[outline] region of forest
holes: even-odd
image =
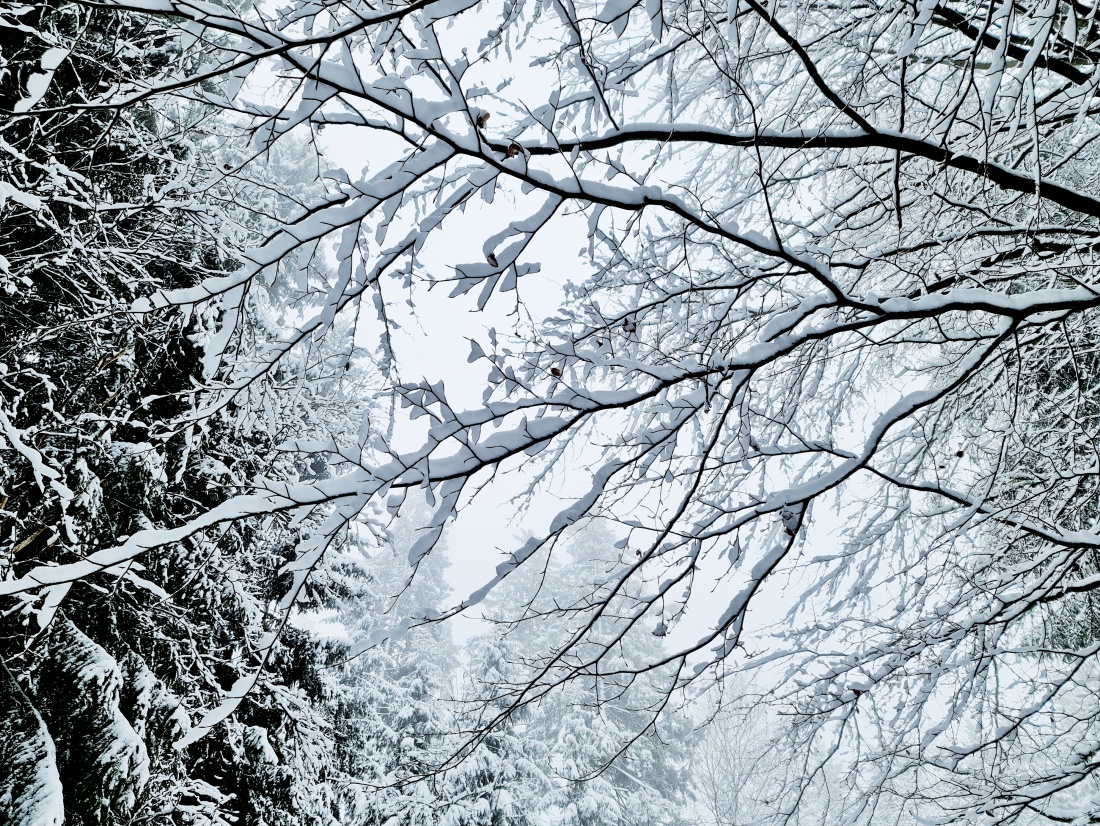
[[[899,826],[1100,824],[1100,0],[14,0],[0,5],[0,826]]]

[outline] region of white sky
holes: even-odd
[[[484,363],[467,364],[471,338],[489,350],[487,329],[494,328],[501,334],[529,330],[523,313],[530,312],[537,323],[554,312],[563,298],[562,285],[581,282],[591,271],[583,253],[588,244],[586,220],[557,217],[554,232],[541,232],[521,260],[541,262],[541,272],[521,277],[518,292],[524,304],[517,315],[516,293],[495,293],[482,313],[475,308],[478,289],[458,298],[449,298],[450,284],[416,284],[408,295],[391,279],[384,288],[390,315],[402,329],[393,341],[401,379],[407,382],[444,380],[451,401],[458,408],[478,408],[487,376]],[[516,473],[514,485],[499,484],[465,508],[446,535],[450,565],[446,574],[457,601],[479,588],[492,576],[494,567],[527,536],[545,527],[569,497],[577,495],[591,477],[580,454],[551,488],[544,490],[521,512],[508,497],[521,491],[524,478]],[[441,231],[435,231],[419,257],[421,268],[436,278],[449,278],[456,264],[483,261],[483,240],[510,221],[522,219],[538,208],[544,197],[538,193],[524,195],[498,187],[492,206],[475,196],[462,214],[451,215]],[[353,180],[390,165],[406,148],[395,137],[361,127],[327,126],[322,136],[326,161],[345,170]],[[691,611],[665,642],[671,646],[698,639],[725,609],[733,582],[725,568],[711,571],[704,567],[694,585]],[[836,552],[845,523],[843,516],[819,502],[811,515],[802,552],[804,558]],[[508,95],[533,110],[547,101],[547,72],[528,68],[519,54],[507,66],[515,72]],[[753,603],[748,628],[780,622],[792,605],[784,581],[777,580]],[[476,43],[497,21],[489,13],[464,15],[463,32],[454,29],[440,33],[446,54],[447,41]],[[476,66],[464,80],[494,88],[507,78],[478,75]],[[481,629],[477,621],[457,621],[453,629],[459,641]],[[507,120],[508,112],[493,108],[492,99],[480,100],[492,114],[488,130]],[[501,62],[486,62],[479,66],[498,71]],[[415,303],[415,316],[405,302],[408,297]],[[790,591],[797,594],[805,583],[795,583]],[[862,434],[862,422],[851,435]]]

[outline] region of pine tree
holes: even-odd
[[[523,712],[512,715],[491,730],[481,729],[482,725],[505,710],[508,695],[499,689],[513,685],[519,673],[518,665],[524,653],[516,641],[489,634],[473,639],[468,643],[464,701],[459,707],[459,729],[468,731],[472,720],[474,730],[482,733],[473,743],[461,734],[454,738],[452,748],[460,747],[462,760],[446,777],[446,815],[440,822],[446,826],[530,826],[541,823],[549,789],[547,756],[549,747],[530,726],[530,716]]]
[[[356,653],[354,641],[382,633],[393,616],[440,604],[448,590],[440,564],[427,565],[411,585],[405,582],[408,572],[404,559],[415,539],[406,521],[395,527],[391,542],[380,548],[369,549],[350,544],[334,566],[342,582],[340,623],[349,630],[349,640],[332,650],[335,678],[329,687],[328,711],[337,734],[338,820],[346,826],[379,826],[384,825],[432,826],[439,822],[445,808],[442,778],[434,773],[444,757],[454,718],[447,704],[456,662],[449,626],[430,623]]]
[[[57,766],[56,748],[52,737],[36,708],[5,664],[0,663],[0,765],[4,770],[0,777],[0,810],[9,822],[26,826],[61,826],[64,819],[63,792]]]
[[[235,414],[241,406],[223,405],[221,414],[201,416],[204,344],[218,327],[218,314],[129,313],[133,301],[158,289],[177,288],[236,266],[231,202],[198,194],[230,146],[202,134],[203,109],[192,104],[129,107],[118,113],[79,106],[110,86],[143,84],[182,60],[176,36],[150,18],[64,4],[42,4],[0,14],[5,39],[0,86],[0,108],[26,114],[0,122],[0,316],[5,335],[0,345],[0,577],[17,576],[36,565],[72,562],[146,528],[170,528],[219,504],[261,474],[287,479],[328,473],[326,462],[306,468],[277,447],[307,425],[304,407],[337,429],[345,426],[329,383],[312,382],[259,427]],[[3,711],[0,759],[0,823],[101,825],[148,819],[171,823],[321,824],[331,822],[331,803],[324,783],[333,751],[332,733],[317,709],[324,690],[322,645],[278,610],[290,577],[282,572],[309,523],[293,527],[279,516],[207,531],[150,552],[141,564],[88,578],[65,592],[63,607],[6,604],[0,618]],[[183,750],[177,746],[202,711],[216,705],[240,678],[259,671],[255,684],[232,718]],[[250,324],[261,339],[267,320],[256,311]],[[322,586],[300,598],[326,599]]]
[[[664,696],[655,673],[638,678],[628,674],[613,674],[572,681],[538,706],[531,736],[540,737],[553,751],[552,767],[557,779],[551,800],[563,826],[621,826],[675,823],[684,802],[683,792],[686,787],[688,719],[677,711],[655,714]],[[624,564],[624,553],[615,547],[615,538],[597,522],[577,533],[546,579],[555,586],[542,597],[559,605],[573,605],[607,581],[611,571]],[[625,636],[616,658],[602,668],[625,668],[660,659],[661,641],[647,629]]]
[[[502,742],[516,742],[511,759],[527,765],[527,773],[539,782],[527,784],[525,807],[562,826],[620,826],[673,823],[684,804],[688,758],[685,743],[691,723],[678,711],[654,716],[663,696],[652,675],[637,680],[623,673],[576,679],[549,691],[525,706],[506,723]],[[624,559],[609,531],[594,523],[575,533],[567,544],[514,575],[489,601],[487,611],[498,632],[476,641],[470,673],[481,675],[472,694],[493,697],[485,710],[490,712],[516,699],[515,691],[526,684],[533,669],[544,665],[547,651],[554,651],[570,633],[573,611],[594,588],[598,590]],[[615,660],[604,663],[603,670],[648,661],[660,652],[661,640],[650,633],[628,635]]]

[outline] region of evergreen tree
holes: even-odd
[[[236,414],[243,408],[195,392],[203,379],[204,343],[220,328],[216,307],[205,314],[128,312],[136,298],[233,270],[237,246],[262,227],[233,220],[233,202],[199,190],[220,175],[229,146],[203,136],[203,109],[192,104],[128,107],[118,112],[80,106],[107,88],[134,88],[153,81],[164,68],[189,70],[174,33],[148,17],[45,2],[0,13],[4,36],[0,109],[23,113],[0,123],[0,452],[0,578],[15,577],[36,566],[71,563],[146,528],[169,529],[240,492],[259,474],[294,480],[328,474],[325,461],[305,467],[278,447],[310,425],[304,407],[335,431],[347,424],[330,382],[316,381],[274,409],[262,427]],[[295,606],[279,609],[291,577],[283,571],[309,524],[294,526],[275,516],[206,531],[149,553],[142,563],[100,573],[54,595],[65,604],[7,603],[0,614],[0,657],[6,664],[0,684],[0,823],[94,826],[143,820],[168,823],[318,824],[331,822],[331,800],[322,781],[330,771],[332,736],[320,713],[325,652],[316,639],[287,621]],[[255,682],[232,718],[182,749],[195,716],[218,703],[243,677]],[[262,340],[269,320],[254,311],[251,337]],[[326,599],[321,585],[298,599]]]
[[[346,826],[378,826],[382,824],[428,826],[439,822],[443,807],[440,778],[433,773],[441,760],[453,721],[445,700],[449,696],[455,661],[449,627],[431,623],[356,653],[350,641],[332,651],[335,659],[343,662],[330,686],[328,710],[337,733],[338,821]],[[397,600],[411,612],[413,605],[437,604],[446,587],[440,568],[422,571],[411,589],[404,589],[406,570],[402,558],[412,542],[407,530],[398,530],[391,545],[369,552],[351,546],[338,567],[344,574],[345,587],[355,594],[345,593],[346,608],[341,619],[355,640],[383,631],[385,622],[397,611]]]
[[[516,751],[532,776],[540,778],[527,805],[544,819],[567,826],[623,826],[672,823],[683,806],[688,762],[686,743],[690,728],[688,718],[679,712],[658,713],[663,696],[654,674],[637,678],[629,673],[631,666],[654,658],[660,653],[661,639],[649,633],[627,635],[617,657],[588,678],[569,681],[532,702],[505,724],[507,733],[521,729],[523,745]],[[594,589],[599,590],[624,559],[610,532],[595,522],[575,533],[567,545],[513,576],[489,603],[489,614],[501,634],[479,640],[471,673],[480,675],[481,691],[497,698],[488,708],[501,707],[528,681],[531,669],[544,667],[547,651],[555,651],[572,632],[572,612]]]
[[[531,728],[529,715],[524,712],[513,714],[489,730],[483,725],[505,711],[508,693],[500,693],[501,688],[514,686],[525,651],[516,641],[490,634],[469,641],[467,648],[465,695],[459,709],[459,735],[454,738],[451,753],[461,756],[462,760],[447,776],[445,826],[531,826],[542,822],[549,789],[547,765],[548,746]],[[471,741],[467,732],[472,730],[481,734]]]

